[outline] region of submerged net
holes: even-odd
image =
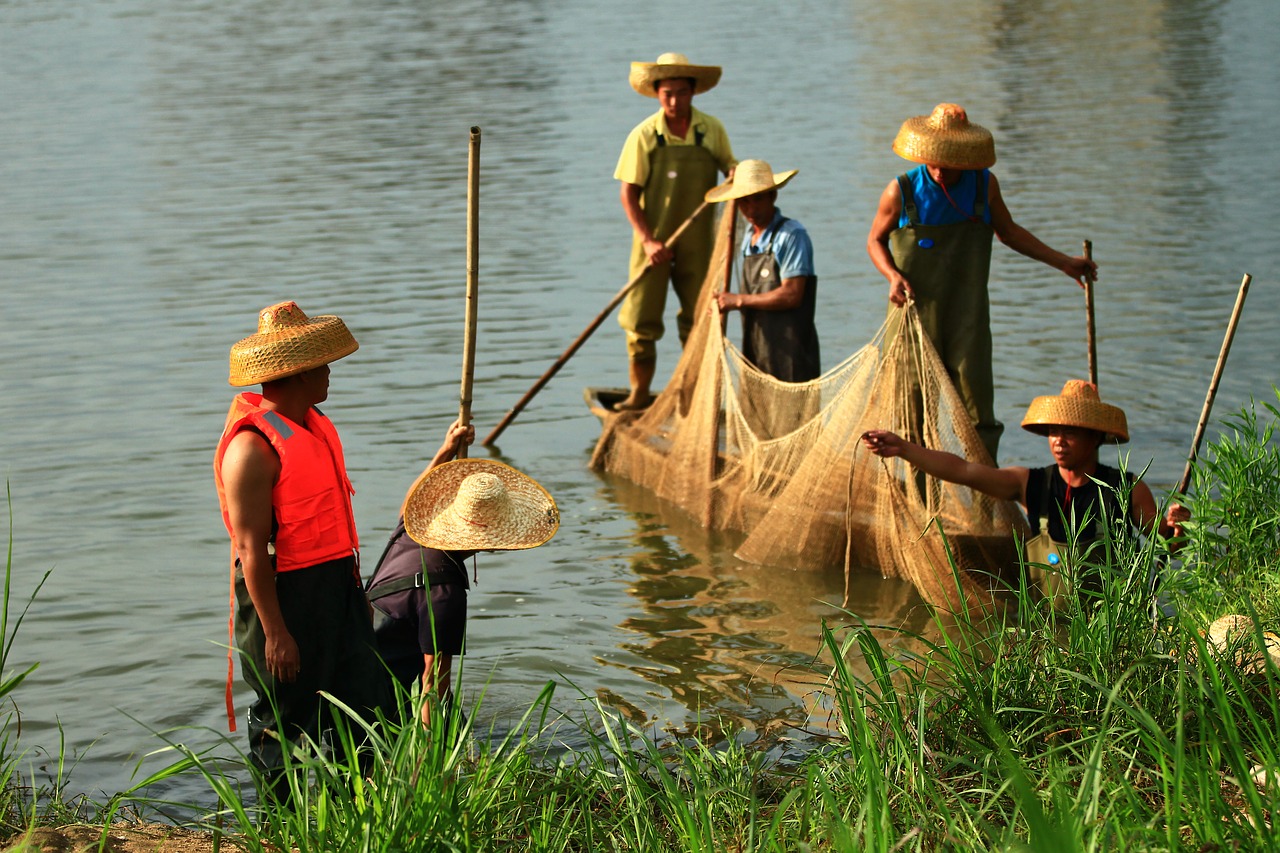
[[[713,260],[703,287],[694,327],[666,390],[644,412],[620,414],[608,420],[592,457],[591,467],[625,477],[684,509],[705,527],[737,530],[746,535],[735,555],[749,562],[797,568],[845,565],[847,598],[855,567],[869,567],[912,582],[926,601],[951,610],[989,603],[998,578],[1009,578],[1018,565],[1013,533],[1026,534],[1026,522],[1016,505],[920,474],[900,459],[880,459],[862,448],[860,436],[869,429],[890,429],[930,447],[989,464],[990,460],[955,389],[911,306],[894,312],[868,344],[810,383],[782,383],[755,369],[728,339],[711,296],[721,288],[736,252],[731,250],[734,216],[721,216]]]

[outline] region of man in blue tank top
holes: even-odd
[[[942,359],[994,463],[1003,426],[994,416],[988,286],[992,234],[1017,252],[1059,270],[1082,285],[1096,276],[1096,264],[1086,258],[1069,256],[1050,247],[1014,221],[1002,197],[999,182],[988,170],[996,160],[991,132],[968,121],[965,111],[956,104],[939,104],[929,116],[917,116],[903,123],[892,148],[902,157],[922,165],[890,182],[882,194],[866,245],[873,263],[889,282],[890,312],[914,299],[923,326]]]

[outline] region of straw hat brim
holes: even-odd
[[[229,384],[235,387],[245,387],[292,376],[340,359],[356,351],[360,347],[342,320],[334,315],[319,315],[308,319],[306,324],[250,336],[236,343],[230,350]]]
[[[1025,429],[1036,434],[1047,436],[1051,427],[1061,426],[1091,429],[1106,434],[1108,443],[1126,443],[1129,439],[1127,420],[1123,411],[1118,407],[1095,400],[1074,396],[1048,395],[1035,398],[1029,407],[1021,425]]]
[[[655,63],[650,62],[632,62],[628,81],[633,89],[640,94],[652,98],[658,98],[655,86],[659,81],[667,79],[689,78],[694,80],[694,94],[701,94],[715,87],[721,77],[722,69],[718,66],[704,66],[689,64]]]
[[[990,168],[996,161],[994,138],[990,131],[979,125],[968,123],[962,128],[940,129],[929,125],[930,116],[917,116],[904,121],[893,143],[893,151],[903,158],[913,162],[945,168],[970,170]]]
[[[405,528],[410,537],[422,546],[442,550],[522,550],[539,546],[552,538],[559,526],[558,508],[550,493],[531,477],[503,463],[485,459],[461,459],[438,465],[423,472],[409,489],[403,510]],[[470,524],[449,511],[464,480],[475,473],[489,473],[501,478],[507,493],[510,511],[507,516],[481,528]]]
[[[704,198],[707,202],[716,203],[747,197],[759,193],[782,188],[797,174],[799,170],[790,170],[772,174],[772,183],[766,186],[752,185],[744,185],[736,186],[732,179],[721,184],[707,191]]]

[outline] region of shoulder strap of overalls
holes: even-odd
[[[1052,502],[1050,477],[1053,472],[1047,468],[1037,468],[1030,471],[1027,491],[1028,515],[1029,522],[1035,525],[1034,533],[1048,533],[1048,509]],[[1041,484],[1040,489],[1035,489],[1030,477],[1039,477]]]
[[[985,211],[987,206],[989,187],[989,170],[984,168],[981,172],[980,188],[975,190],[975,197],[973,209],[975,218],[981,221],[985,221]]]
[[[910,180],[907,174],[898,175],[897,179],[902,199],[903,210],[907,217],[909,226],[918,226],[920,221]]]

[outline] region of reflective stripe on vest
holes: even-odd
[[[281,460],[281,471],[272,491],[272,504],[276,527],[274,538],[277,572],[290,571],[349,556],[359,548],[351,501],[352,488],[347,474],[340,440],[329,419],[313,407],[308,411],[305,425],[301,427],[274,411],[261,408],[261,395],[247,392],[238,395],[232,403],[215,458],[215,479],[224,522],[234,541],[221,471],[222,458],[232,438],[243,429],[252,427],[265,436]]]

